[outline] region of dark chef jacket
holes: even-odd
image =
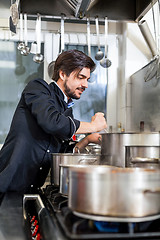
[[[51,152],[56,153],[61,151],[61,147],[65,145],[79,127],[80,123],[79,121],[73,118],[72,112],[72,108],[68,108],[67,104],[64,100],[64,94],[54,82],[48,85],[43,79],[37,79],[28,83],[24,90],[14,115],[8,135],[0,152],[0,192],[12,191],[27,192],[31,185],[36,186],[42,186],[48,173],[52,157]]]

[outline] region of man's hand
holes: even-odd
[[[102,130],[106,128],[107,128],[107,124],[104,116],[104,113],[99,112],[95,114],[92,118],[91,123],[93,126],[93,128],[96,130],[93,132],[97,132]]]
[[[101,144],[102,138],[102,136],[98,133],[92,133],[94,134],[90,134],[77,143],[75,147],[74,152],[78,152],[78,150],[81,152],[83,152],[86,146],[90,143]]]
[[[99,112],[97,113],[92,117],[91,122],[80,122],[80,126],[77,130],[76,134],[87,133],[99,132],[100,131],[106,128],[107,128],[107,124],[104,116],[104,113]]]

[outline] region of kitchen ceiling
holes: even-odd
[[[35,15],[38,13],[42,15],[55,16],[61,16],[62,13],[66,15],[67,18],[73,17],[81,19],[85,16],[89,17],[93,17],[98,16],[99,18],[103,18],[107,16],[109,20],[124,21],[139,21],[148,11],[152,7],[151,2],[155,3],[158,0],[152,0],[154,1],[148,0],[44,0],[46,1],[40,0],[20,0],[20,11],[24,13],[25,12],[30,15]]]

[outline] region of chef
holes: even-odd
[[[72,113],[72,99],[78,99],[88,86],[88,81],[90,77],[90,73],[95,69],[95,64],[92,59],[79,50],[70,50],[64,52],[59,55],[55,63],[53,77],[53,81],[49,84],[42,79],[37,79],[30,81],[23,91],[19,102],[13,117],[10,129],[0,153],[0,192],[12,191],[16,191],[24,193],[30,192],[30,189],[41,187],[44,183],[49,171],[52,158],[51,153],[66,152],[71,147],[70,142],[74,134],[83,134],[95,132],[95,133],[89,135],[79,143],[78,142],[80,148],[91,142],[98,143],[100,136],[97,132],[107,127],[107,125],[103,113],[97,113],[92,117],[91,122],[80,122],[79,120],[75,119]]]

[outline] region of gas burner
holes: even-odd
[[[46,188],[43,188],[43,192],[44,194],[47,198],[51,198],[52,196],[53,195],[58,193],[59,191],[59,187],[58,186],[48,185],[47,184]]]
[[[93,220],[97,221],[112,222],[126,222],[130,223],[137,222],[144,222],[156,220],[156,219],[160,219],[160,214],[150,216],[140,217],[122,217],[106,216],[98,215],[84,214],[79,212],[73,211],[74,214],[80,217]]]
[[[115,238],[122,239],[133,239],[131,238],[138,239],[147,239],[147,236],[158,236],[157,230],[160,230],[160,225],[158,228],[158,224],[160,224],[160,220],[158,219],[154,221],[140,222],[135,223],[127,222],[119,222],[95,221],[91,219],[87,219],[76,215],[67,207],[63,208],[62,207],[62,211],[56,214],[56,216],[63,230],[66,234],[69,239],[74,239],[78,236],[79,237],[75,239],[117,239]]]
[[[68,199],[59,193],[55,194],[53,197],[53,194],[50,200],[49,198],[49,201],[54,211],[57,212],[61,211],[62,208],[66,206],[67,206],[68,202]]]
[[[48,201],[50,205],[50,206],[54,212],[62,211],[61,210],[61,208],[67,206],[68,202],[68,198],[60,193],[59,192],[59,187],[52,185],[46,185],[48,186],[44,189],[43,190],[45,197],[47,197]]]

